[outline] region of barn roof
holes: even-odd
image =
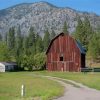
[[[77,46],[82,54],[85,54],[86,52],[85,48],[83,48],[81,43],[80,42],[76,40],[76,42]],[[48,53],[51,46],[54,40],[60,36],[60,35],[64,35],[64,33],[61,33],[59,34],[51,40],[51,41],[47,49],[46,54]]]
[[[82,47],[82,44],[78,41],[76,39],[76,43],[79,49],[82,54],[86,54],[86,49]]]
[[[61,33],[59,34],[51,40],[51,41],[47,49],[46,54],[47,54],[54,40],[60,36],[60,35],[64,35],[64,33]]]
[[[18,65],[14,62],[0,62],[2,64],[6,66],[7,65]]]

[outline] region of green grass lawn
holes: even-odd
[[[41,78],[33,75],[34,72],[9,72],[7,73],[0,73],[0,100],[32,100],[32,98],[41,98],[41,100],[47,100],[55,96],[61,95],[64,91],[64,88],[58,83],[54,81],[49,80],[45,78]],[[26,88],[26,94],[24,98],[21,98],[20,93],[21,89],[21,85],[24,84]]]
[[[100,90],[100,73],[92,73],[94,72],[90,73],[78,73],[72,72],[74,73],[66,72],[50,72],[45,71],[41,72],[34,72],[37,74],[47,75],[50,76],[54,76],[66,79],[74,80],[75,81],[83,84],[89,87],[94,88]]]

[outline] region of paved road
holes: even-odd
[[[100,100],[100,91],[98,90],[92,89],[85,86],[79,83],[77,83],[73,81],[67,80],[67,82],[69,81],[70,82],[74,84],[75,86],[76,84],[76,87],[67,83],[65,82],[66,80],[64,79],[53,77],[47,76],[48,78],[54,80],[58,82],[65,87],[65,92],[63,96],[53,100]]]

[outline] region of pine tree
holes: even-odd
[[[50,36],[50,40],[52,40],[56,35],[55,31],[53,29]]]
[[[95,60],[100,59],[100,34],[99,33],[95,33],[89,43],[88,50],[88,55],[91,56],[92,60],[97,61]]]
[[[22,43],[23,43],[22,39],[23,41],[21,33],[20,26],[19,26],[17,31],[16,42],[16,52],[18,57],[21,53],[22,49]]]
[[[74,35],[76,40],[80,41],[84,46],[84,26],[82,21],[78,16],[78,23],[76,28],[75,35]]]
[[[36,39],[36,53],[39,53],[43,51],[43,42],[41,36],[40,37],[38,33],[37,32]]]
[[[7,46],[7,35],[9,34],[5,33],[4,40]]]
[[[66,22],[65,20],[63,27],[63,33],[68,34],[68,27]]]
[[[36,39],[34,29],[33,27],[30,27],[29,34],[29,45],[30,47],[34,45],[35,45],[35,37]]]
[[[29,37],[25,36],[24,35],[23,41],[23,45],[24,55],[29,55],[28,48],[29,50]]]
[[[88,49],[89,40],[90,40],[94,32],[93,31],[89,21],[88,18],[85,18],[83,22],[82,21],[78,16],[78,22],[75,33],[75,38],[80,41],[85,48]]]
[[[43,40],[44,47],[44,51],[46,51],[49,45],[50,41],[50,35],[48,29],[46,29]]]
[[[29,50],[28,51],[30,55],[32,54],[33,56],[36,52],[36,35],[34,31],[34,28],[32,27],[30,27],[28,39],[29,39],[28,42]]]
[[[10,50],[14,49],[15,45],[15,31],[14,27],[13,27],[9,29],[9,32],[7,36],[7,43],[8,47]]]
[[[9,29],[9,33],[7,35],[7,45],[8,47],[11,60],[14,61],[16,60],[15,56],[16,56],[15,43],[15,31],[14,27],[13,27]]]
[[[2,35],[0,33],[0,41],[2,41]]]
[[[89,19],[86,17],[85,18],[83,23],[84,25],[84,44],[87,49],[88,47],[89,42],[92,37],[94,33],[94,32],[90,23]]]

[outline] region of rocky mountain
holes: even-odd
[[[100,16],[97,15],[93,13],[83,12],[77,11],[73,9],[69,8],[63,8],[57,7],[46,2],[39,2],[35,3],[26,3],[17,5],[6,9],[0,10],[0,32],[1,34],[5,34],[9,29],[9,28],[13,26],[18,27],[19,24],[21,27],[22,34],[28,34],[29,27],[32,26],[34,27],[35,31],[39,33],[41,35],[43,35],[45,29],[48,28],[50,32],[53,28],[54,29],[56,33],[60,33],[62,31],[62,27],[65,21],[68,23],[68,29],[70,33],[72,33],[77,25],[77,17],[80,16],[80,17],[83,21],[86,15],[89,19],[93,28],[97,28],[98,25],[100,25]]]

